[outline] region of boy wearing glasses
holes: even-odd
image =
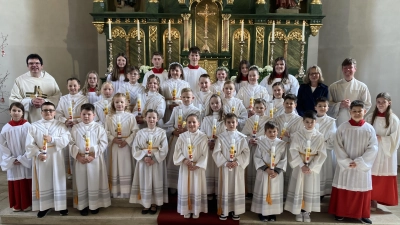
[[[27,57],[26,61],[29,72],[26,73],[16,78],[11,93],[9,100],[10,104],[14,102],[19,102],[23,104],[25,109],[25,118],[31,123],[35,122],[41,119],[41,113],[40,106],[45,102],[51,102],[56,105],[57,105],[61,96],[60,90],[54,78],[48,73],[43,70],[43,61],[41,57],[37,54],[31,54]]]
[[[26,143],[26,150],[28,158],[32,158],[32,169],[33,173],[32,188],[32,211],[39,211],[36,217],[42,218],[48,213],[51,208],[55,208],[55,211],[59,211],[62,216],[68,215],[67,204],[67,192],[66,185],[65,166],[58,166],[64,164],[64,157],[62,149],[68,145],[70,138],[70,133],[64,124],[54,119],[55,113],[55,107],[53,103],[49,102],[44,102],[41,107],[41,111],[42,119],[33,123],[28,132]]]

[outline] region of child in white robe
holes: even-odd
[[[210,87],[211,83],[210,76],[207,74],[202,74],[199,79],[199,84],[198,82],[199,88],[199,90],[193,92],[194,97],[194,101],[193,104],[201,110],[200,119],[200,121],[202,121],[204,117],[204,108],[210,103],[208,103],[210,98],[212,94],[211,90],[210,92]]]
[[[310,214],[312,211],[316,212],[320,212],[320,184],[319,173],[326,158],[326,151],[324,141],[324,136],[315,129],[316,113],[310,110],[305,112],[303,116],[303,121],[304,127],[293,134],[291,138],[290,149],[288,153],[291,157],[289,163],[293,170],[292,172],[285,204],[285,210],[289,211],[294,214],[297,222],[311,222]]]
[[[333,178],[337,162],[336,161],[336,157],[333,148],[333,144],[335,135],[337,130],[335,120],[327,115],[327,112],[329,108],[329,101],[326,97],[321,97],[316,99],[315,109],[317,112],[317,118],[315,127],[318,131],[324,135],[324,138],[326,147],[327,157],[321,169],[320,174],[320,195],[322,199],[324,195],[329,195],[331,194]]]
[[[32,197],[32,211],[39,211],[36,217],[41,218],[45,216],[51,208],[55,208],[55,211],[60,211],[60,215],[64,216],[68,215],[67,202],[67,192],[65,166],[59,166],[64,164],[64,156],[62,149],[68,145],[70,138],[70,133],[64,123],[54,119],[56,110],[54,104],[50,102],[44,102],[41,107],[42,120],[33,123],[28,132],[26,142],[26,153],[28,158],[33,158],[32,162],[33,166]]]
[[[225,125],[227,130],[219,135],[212,155],[216,164],[219,169],[218,194],[218,214],[220,220],[226,220],[228,215],[231,215],[233,220],[241,220],[239,215],[245,213],[245,169],[249,162],[250,152],[245,135],[237,131],[238,121],[237,116],[231,112],[225,115]]]
[[[242,100],[245,107],[248,111],[248,117],[250,117],[256,114],[254,110],[254,100],[260,98],[266,100],[264,101],[269,101],[270,97],[266,88],[258,84],[259,74],[259,72],[256,66],[252,66],[249,68],[248,79],[248,84],[245,86],[241,87],[236,96],[236,98]]]
[[[286,143],[278,138],[278,127],[276,123],[272,121],[268,121],[263,127],[264,135],[258,137],[257,144],[257,148],[254,154],[254,165],[257,171],[254,187],[251,209],[251,211],[259,214],[259,219],[264,222],[269,221],[276,221],[276,215],[283,213],[283,193],[284,177],[283,172],[286,168],[287,162],[285,144]]]
[[[206,70],[199,66],[200,54],[200,49],[196,46],[194,46],[189,49],[189,54],[188,59],[189,57],[189,62],[188,67],[183,68],[183,72],[185,75],[184,80],[188,82],[190,86],[190,87],[193,91],[197,91],[198,89],[198,84],[200,75],[204,74],[208,74]]]
[[[27,157],[25,150],[25,143],[28,130],[31,124],[24,119],[24,107],[20,102],[15,102],[10,105],[9,109],[11,120],[3,126],[0,136],[0,152],[2,159],[0,164],[3,171],[7,171],[8,189],[8,196],[10,208],[12,208],[14,212],[23,211],[30,211],[32,203],[32,164],[31,159]]]
[[[366,112],[367,105],[363,102],[359,100],[355,100],[350,105],[350,113],[352,119],[347,122],[342,123],[337,130],[335,139],[334,148],[338,163],[335,171],[329,208],[328,213],[335,215],[335,220],[341,221],[346,217],[359,219],[363,223],[371,224],[370,215],[371,197],[372,185],[371,170],[378,152],[378,142],[374,128],[363,119]]]
[[[188,88],[184,88],[181,92],[181,96],[182,104],[179,106],[174,108],[171,116],[169,121],[165,125],[167,128],[167,136],[170,138],[168,143],[169,147],[167,158],[167,162],[168,184],[169,188],[171,188],[171,193],[175,193],[177,188],[179,171],[179,167],[174,164],[173,157],[176,143],[179,136],[183,133],[187,131],[187,127],[185,127],[185,121],[188,115],[193,114],[200,115],[200,110],[192,104],[193,100],[193,95],[192,90]]]
[[[254,105],[253,109],[256,114],[247,119],[244,127],[242,133],[247,136],[246,138],[249,143],[250,153],[249,164],[246,168],[245,172],[246,182],[246,193],[248,198],[251,198],[253,191],[257,172],[254,163],[253,157],[255,152],[257,148],[258,137],[264,135],[265,131],[264,132],[264,127],[267,122],[271,120],[270,116],[265,115],[266,106],[267,104],[266,100],[260,98],[254,100]],[[242,90],[248,86],[241,88]],[[248,78],[250,79],[251,74]]]
[[[157,206],[161,206],[165,203],[168,203],[168,193],[167,174],[165,158],[166,158],[168,151],[168,144],[165,130],[156,126],[158,119],[157,111],[150,109],[146,110],[145,119],[149,127],[139,130],[134,140],[132,147],[132,151],[133,157],[137,160],[131,191],[129,203],[140,203],[144,208],[141,214],[155,214],[157,211]]]
[[[129,82],[125,82],[123,85],[122,84],[117,92],[118,93],[123,93],[125,94],[127,98],[128,108],[130,112],[131,112],[136,104],[138,95],[144,93],[145,89],[138,81],[140,77],[139,70],[140,69],[134,66],[132,67],[128,67],[126,71]]]
[[[243,104],[242,100],[239,99],[234,97],[233,96],[235,89],[234,82],[232,81],[226,81],[224,84],[223,93],[224,91],[225,98],[223,98],[223,102],[224,112],[225,114],[229,113],[233,113],[237,116],[238,120],[238,130],[242,129],[245,123],[245,122],[248,118],[248,113],[244,105]]]
[[[271,116],[276,117],[281,115],[285,113],[285,109],[283,105],[285,93],[283,92],[285,91],[284,86],[281,82],[277,82],[272,85],[273,94],[272,99],[268,105],[267,109],[267,113],[270,113],[271,107],[273,110],[273,115]]]
[[[193,219],[198,219],[201,212],[206,213],[208,212],[207,198],[207,189],[205,171],[207,166],[208,150],[207,146],[208,142],[207,135],[200,131],[199,132],[200,122],[197,114],[189,114],[186,119],[188,131],[185,132],[180,135],[176,143],[173,158],[174,164],[179,167],[178,194],[178,202],[177,211],[186,218],[190,218],[191,214],[193,214]]]
[[[169,121],[173,108],[181,104],[183,102],[178,98],[181,94],[182,89],[186,88],[190,88],[190,85],[184,79],[183,69],[182,65],[177,62],[174,62],[170,64],[168,74],[168,79],[160,86],[161,93],[164,97],[166,101],[166,108],[163,120],[165,123]]]
[[[227,82],[229,75],[229,71],[227,67],[221,66],[222,67],[218,67],[216,71],[216,75],[217,81],[211,85],[210,90],[213,94],[217,94],[218,95],[222,97],[220,98],[224,98],[223,87],[226,80]],[[236,91],[234,94],[235,97],[236,93]]]
[[[102,83],[101,89],[102,95],[102,99],[98,101],[94,104],[96,112],[96,116],[95,120],[104,127],[105,125],[106,117],[109,113],[110,111],[110,107],[114,90],[111,82],[106,82]]]
[[[87,74],[83,88],[81,89],[81,93],[82,95],[87,97],[89,103],[93,104],[98,101],[102,99],[101,90],[101,79],[100,79],[98,74],[96,71],[92,70]]]
[[[200,130],[206,134],[208,138],[208,144],[209,154],[206,171],[207,191],[209,201],[212,200],[214,196],[212,195],[218,192],[217,186],[218,188],[218,169],[216,166],[215,162],[211,156],[214,149],[215,143],[217,139],[217,135],[223,133],[226,129],[224,122],[224,115],[221,97],[217,94],[213,94],[210,99],[208,108],[207,112],[209,112],[207,116],[202,121]]]
[[[248,84],[248,76],[250,65],[249,61],[245,60],[241,60],[239,63],[238,74],[234,82],[235,89],[235,93],[238,93],[240,89]]]
[[[74,126],[71,131],[70,154],[73,159],[74,157],[74,171],[73,176],[74,202],[73,206],[79,210],[82,216],[87,216],[89,211],[93,214],[97,214],[100,207],[107,207],[111,205],[110,192],[107,179],[107,169],[104,157],[108,142],[107,138],[107,134],[103,126],[94,121],[95,113],[95,109],[93,105],[89,103],[81,105],[81,116],[82,122]]]
[[[143,95],[138,95],[137,102],[133,110],[133,115],[135,116],[137,124],[138,124],[140,129],[147,127],[143,116],[148,109],[152,109],[157,111],[159,118],[158,125],[161,126],[164,124],[163,121],[164,114],[166,107],[165,98],[159,93],[160,81],[157,76],[153,74],[148,77],[147,86]],[[140,104],[138,103],[140,99]]]
[[[126,76],[127,64],[128,66],[127,58],[124,53],[118,53],[115,57],[114,67],[113,72],[107,75],[107,77],[106,81],[108,81],[112,83],[115,91],[114,94],[116,94],[119,89],[124,83],[129,82],[128,78]]]
[[[155,51],[157,52],[153,52],[151,61],[153,65],[153,68],[145,73],[142,84],[144,87],[148,87],[147,86],[148,77],[153,74],[157,76],[159,78],[160,82],[160,87],[168,78],[168,72],[162,67],[164,61],[162,53]]]
[[[108,170],[109,184],[111,192],[111,197],[116,198],[130,198],[130,193],[132,181],[133,171],[135,167],[135,162],[132,157],[131,148],[133,141],[138,129],[134,115],[125,111],[126,107],[126,96],[120,92],[114,95],[112,100],[110,114],[106,116],[106,122],[105,127],[108,137]]]
[[[400,138],[399,125],[399,118],[392,112],[391,107],[392,102],[389,93],[384,92],[377,95],[376,100],[376,106],[373,113],[368,115],[365,120],[373,126],[376,132],[378,140],[378,153],[371,170],[372,172],[372,187],[373,187],[371,195],[372,202],[371,203],[371,210],[376,210],[377,206],[377,203],[384,205],[393,206],[398,205],[397,171],[397,150],[399,146]]]

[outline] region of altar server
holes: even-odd
[[[98,101],[94,104],[96,112],[96,115],[95,120],[104,127],[105,125],[106,117],[110,111],[110,107],[114,90],[111,82],[104,82],[101,87],[102,97],[102,99]]]
[[[128,110],[131,112],[136,104],[137,102],[138,95],[143,94],[145,90],[145,88],[139,83],[138,82],[139,77],[140,79],[139,68],[132,66],[134,67],[128,67],[126,73],[127,71],[127,76],[129,80],[129,82],[127,82],[120,86],[119,91],[118,89],[117,93],[123,93],[126,95],[128,106]]]
[[[198,47],[194,46],[189,49],[189,54],[188,59],[189,57],[189,62],[188,67],[183,68],[183,71],[185,75],[184,79],[189,83],[191,89],[195,91],[196,90],[198,90],[198,84],[200,75],[204,74],[208,74],[206,70],[199,66],[200,54],[200,50]]]
[[[152,60],[153,68],[149,71],[145,73],[142,84],[145,87],[147,87],[148,77],[153,74],[157,76],[159,78],[160,82],[160,87],[168,78],[168,74],[167,70],[164,69],[163,66],[164,61],[163,56],[161,52],[153,52],[152,56]]]
[[[89,103],[93,104],[98,101],[102,99],[101,90],[101,81],[97,72],[93,70],[87,74],[83,88],[81,90],[81,94],[87,97]]]
[[[224,112],[225,114],[229,113],[233,113],[237,116],[238,124],[238,130],[242,129],[245,123],[245,122],[248,118],[248,113],[244,105],[243,106],[243,101],[237,98],[233,97],[235,90],[234,82],[232,81],[226,81],[224,84],[223,93],[224,91],[225,98],[223,98],[223,102]]]
[[[112,83],[115,90],[117,91],[124,83],[129,82],[129,81],[126,75],[127,63],[127,58],[124,53],[119,53],[119,54],[115,56],[114,68],[112,72],[111,73],[107,75],[107,81],[111,82]],[[117,92],[113,93],[116,94]]]

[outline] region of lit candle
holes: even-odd
[[[217,119],[215,118],[213,119],[212,134],[212,140],[216,139],[217,125]]]
[[[45,156],[45,160],[42,161],[45,162],[46,162],[47,154],[47,140],[45,139],[43,139],[43,144],[42,151],[41,153]],[[46,128],[45,130],[45,134],[47,137],[48,133],[48,128]]]
[[[235,139],[232,139],[231,143],[230,152],[230,156],[229,161],[232,162],[234,161],[235,151]],[[231,167],[229,170],[230,171],[232,171]]]
[[[179,109],[178,112],[178,128],[181,129],[182,128],[183,120],[183,114],[182,109]]]
[[[189,159],[192,163],[193,161],[193,146],[192,146],[190,138],[187,138],[188,151]]]
[[[130,104],[130,95],[129,91],[126,91],[126,95],[125,93],[126,97],[127,103]]]
[[[244,39],[244,20],[241,20],[241,41],[245,40]]]
[[[287,127],[288,123],[286,122],[285,121],[284,126],[282,129],[280,139],[282,139],[286,132]]]
[[[274,106],[272,102],[270,103],[269,104],[269,114],[270,118],[273,118],[274,110]]]
[[[309,163],[311,150],[311,141],[309,140],[307,140],[306,155],[305,159],[306,163]]]
[[[142,95],[140,94],[138,94],[137,97],[137,102],[138,116],[141,116],[141,99]]]
[[[151,134],[150,133],[148,143],[147,156],[150,157],[151,157],[152,153],[153,139],[153,135]]]
[[[273,145],[271,148],[271,157],[270,157],[271,159],[270,168],[273,170],[275,166],[275,159],[276,147]]]
[[[140,23],[138,18],[137,20],[137,33],[138,41],[140,41]]]
[[[302,42],[306,41],[305,40],[305,22],[303,19],[302,30]]]
[[[73,118],[73,102],[72,99],[69,103],[68,113],[69,115],[69,120],[71,120],[72,122]]]
[[[257,130],[258,130],[259,120],[259,115],[255,115],[253,129],[253,138],[256,138]]]
[[[275,21],[273,21],[272,28],[271,41],[274,42],[275,36]]]
[[[85,158],[88,158],[89,154],[90,144],[90,135],[88,131],[86,131],[85,138]]]
[[[168,25],[168,41],[171,41],[171,20],[169,20]]]
[[[108,32],[109,36],[108,34],[110,40],[111,38],[112,40],[111,30],[111,26],[112,22],[111,19],[108,19]]]
[[[121,119],[119,115],[117,117],[117,138],[122,138],[122,128]]]

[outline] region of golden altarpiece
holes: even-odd
[[[252,64],[262,67],[269,65],[274,58],[281,56],[286,57],[290,74],[302,74],[306,65],[308,41],[310,35],[316,36],[322,26],[322,4],[320,0],[93,0],[93,23],[99,34],[105,34],[107,38],[108,69],[112,68],[113,56],[121,52],[126,54],[130,65],[151,65],[151,56],[153,52],[158,51],[164,55],[164,66],[167,70],[169,62],[181,62],[185,67],[188,63],[188,51],[191,46],[198,46],[201,50],[201,60],[200,65],[208,71],[214,81],[215,79],[214,70],[219,66],[227,66],[231,71],[231,75],[236,72],[241,59],[246,59]],[[287,7],[281,3],[290,2],[296,4]],[[271,37],[274,24],[274,41]]]

